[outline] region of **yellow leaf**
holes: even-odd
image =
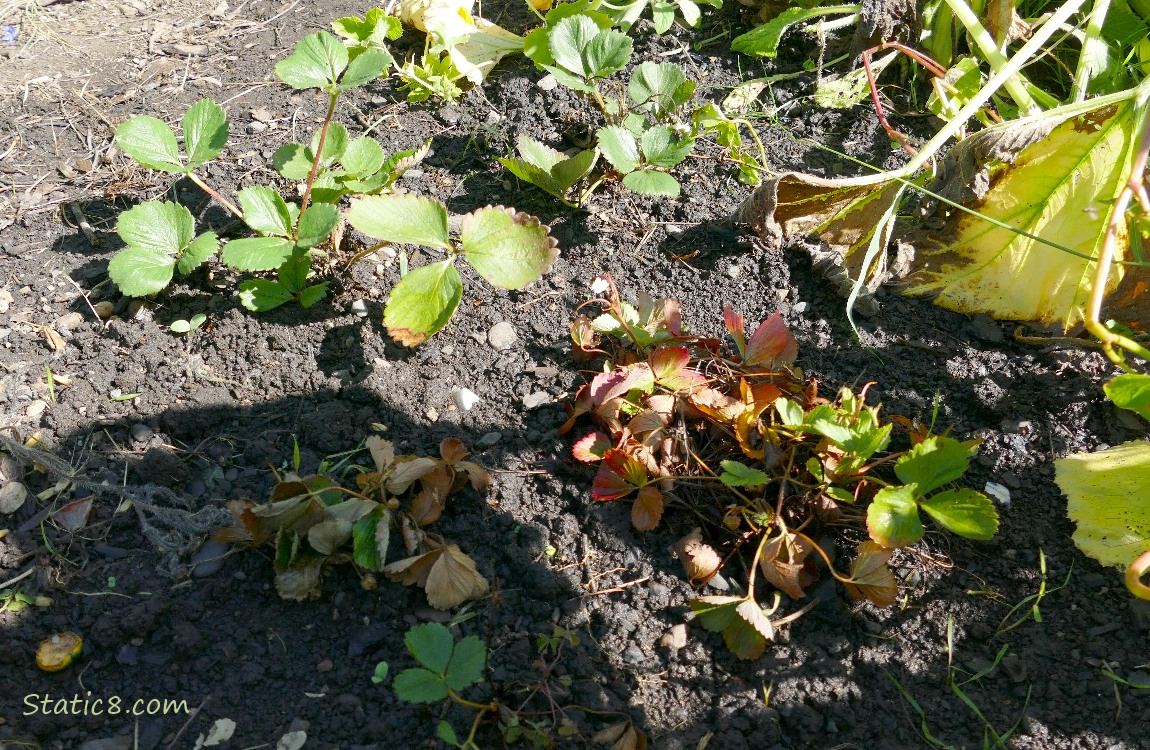
[[[528,6],[535,11],[542,13],[545,13],[551,9],[553,4],[551,0],[526,0]]]
[[[54,635],[39,644],[36,654],[36,664],[42,671],[49,672],[60,671],[72,663],[73,659],[82,652],[83,644],[82,639],[76,633],[69,631]]]
[[[1068,499],[1067,516],[1078,525],[1072,539],[1080,550],[1103,565],[1128,566],[1142,553],[1150,548],[1150,442],[1134,441],[1099,452],[1075,454],[1055,462],[1057,484]]]
[[[1052,241],[1085,256],[1097,256],[1115,200],[1127,178],[1135,137],[1135,109],[1132,103],[1108,106],[1064,121],[1044,135],[1042,126],[1022,124],[987,129],[955,148],[961,152],[949,160],[953,171],[986,170],[983,176],[974,180],[977,196],[964,196],[963,204],[1010,227]],[[1082,319],[1082,308],[1089,296],[1095,270],[1095,263],[996,225],[983,218],[955,210],[948,213],[943,229],[930,232],[918,246],[914,272],[906,280],[906,294],[930,294],[941,307],[965,313],[986,313],[997,318],[1061,322],[1068,328]],[[1121,279],[1123,266],[1115,266],[1107,288],[1112,291]],[[1123,222],[1118,238],[1120,250],[1128,245],[1127,228]],[[999,158],[1013,163],[996,163],[987,157],[999,150],[1009,151]]]

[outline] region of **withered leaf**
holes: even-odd
[[[315,551],[325,555],[330,555],[351,539],[353,525],[351,521],[341,518],[329,518],[309,528],[307,532],[308,542]]]
[[[606,727],[595,734],[592,739],[595,743],[612,745],[611,750],[645,750],[647,746],[647,736],[628,721],[624,721]]]
[[[393,495],[401,495],[416,481],[433,470],[439,465],[439,461],[433,458],[427,457],[404,456],[396,459],[394,463],[394,469],[388,477],[386,485],[387,491]]]
[[[866,541],[859,545],[856,557],[852,564],[850,580],[844,584],[850,594],[857,600],[865,598],[879,607],[892,607],[897,598],[898,588],[897,581],[887,564],[894,551],[871,541]]]
[[[456,545],[449,544],[424,554],[400,560],[385,567],[384,572],[388,577],[408,585],[418,585],[424,588],[431,606],[441,610],[451,609],[469,600],[476,599],[487,593],[489,585],[486,579],[476,571],[475,562]]]
[[[770,583],[796,601],[805,597],[803,587],[814,582],[814,574],[807,570],[804,563],[813,551],[813,545],[803,537],[788,532],[777,535],[765,544],[760,559],[760,569]]]
[[[452,437],[448,437],[441,441],[439,448],[441,457],[449,466],[453,466],[457,463],[465,458],[469,455],[469,451],[459,439]]]
[[[575,442],[572,448],[572,454],[575,459],[584,463],[594,463],[602,460],[607,450],[612,447],[612,442],[607,435],[596,430]]]
[[[488,471],[482,466],[475,462],[469,461],[459,461],[454,468],[458,471],[466,475],[473,489],[478,492],[483,492],[489,489],[493,486],[493,479]]]
[[[395,451],[392,443],[375,435],[371,435],[366,438],[365,445],[369,451],[376,466],[377,472],[384,473],[387,469],[395,460]]]
[[[683,565],[688,578],[693,582],[707,580],[717,572],[722,563],[722,558],[714,548],[702,541],[701,528],[695,528],[689,534],[678,541],[673,548],[674,553]]]
[[[653,485],[648,485],[641,488],[632,506],[631,518],[633,526],[640,531],[649,531],[655,528],[661,520],[665,506],[665,501],[660,491]]]

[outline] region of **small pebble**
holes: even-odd
[[[480,397],[468,388],[464,387],[456,390],[454,394],[454,398],[457,408],[464,412],[468,411],[481,401]]]
[[[501,122],[503,118],[498,112],[491,110],[487,115],[485,119],[485,124],[489,126],[494,126]]]
[[[792,310],[796,313],[801,314],[805,312],[808,308],[808,302],[798,302],[793,305]]]
[[[686,646],[687,642],[687,626],[681,623],[674,626],[664,634],[660,641],[660,645],[673,650],[678,650]]]
[[[517,340],[517,335],[514,328],[510,323],[504,321],[494,325],[488,332],[487,339],[490,346],[499,351],[509,350],[514,345]]]
[[[33,419],[41,416],[48,406],[47,402],[41,399],[37,399],[29,404],[25,411],[26,416]]]
[[[84,320],[83,316],[79,313],[75,312],[71,312],[62,316],[55,321],[54,327],[61,332],[68,332],[76,328],[82,324]]]
[[[130,433],[133,441],[140,442],[145,442],[152,438],[155,432],[147,425],[142,423],[137,423],[131,427]]]
[[[437,409],[433,408],[430,408],[426,410],[425,414],[428,420],[432,422],[436,422],[439,418],[439,413]]]
[[[193,576],[202,578],[212,575],[222,568],[224,560],[224,555],[229,551],[229,545],[209,538],[191,558]]]
[[[536,83],[536,87],[545,92],[553,91],[558,86],[558,82],[554,75],[549,73],[541,78]]]
[[[122,390],[118,388],[114,388],[109,392],[109,396],[111,399],[115,399],[119,398],[122,394]]]
[[[646,657],[642,650],[638,647],[633,645],[628,647],[624,650],[623,657],[626,662],[633,665],[641,664],[646,661]]]
[[[502,438],[502,433],[494,431],[485,434],[478,440],[478,444],[480,447],[487,448],[496,445]]]
[[[350,304],[350,309],[357,317],[366,317],[368,313],[365,300],[361,299],[357,299]]]
[[[550,402],[551,398],[550,394],[544,391],[537,391],[525,396],[522,400],[525,408],[532,409],[539,407]]]
[[[253,121],[248,123],[246,129],[248,133],[261,133],[267,130],[267,124],[259,121]]]
[[[330,659],[325,659],[318,663],[316,667],[316,671],[322,673],[330,672],[334,667],[334,662]]]
[[[22,507],[27,497],[27,491],[25,487],[21,482],[15,481],[9,481],[0,488],[0,514],[9,514],[14,513]]]
[[[1004,507],[1009,507],[1011,504],[1011,494],[1009,489],[1002,484],[994,482],[987,482],[984,487],[984,492],[991,497],[995,499],[998,503]]]
[[[737,278],[741,274],[742,270],[741,265],[733,264],[727,267],[727,274],[731,279]]]

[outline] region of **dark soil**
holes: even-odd
[[[1010,327],[879,292],[882,310],[853,336],[841,300],[800,251],[758,251],[745,235],[721,223],[748,193],[707,147],[682,170],[683,198],[655,201],[609,187],[576,212],[513,178],[495,164],[521,131],[554,145],[590,109],[563,88],[544,93],[530,64],[511,58],[457,106],[409,106],[386,80],[354,92],[339,116],[354,133],[378,121],[378,135],[392,152],[433,137],[433,156],[402,187],[445,200],[454,213],[497,202],[535,213],[551,226],[563,253],[550,274],[525,292],[496,292],[466,275],[464,304],[451,326],[416,351],[393,344],[378,322],[397,264],[372,257],[336,281],[334,296],[306,311],[291,305],[258,317],[239,308],[229,272],[199,273],[142,307],[122,301],[105,280],[120,211],[170,189],[208,228],[228,221],[194,185],[156,182],[120,155],[85,172],[83,160],[108,153],[111,125],[142,112],[172,119],[203,95],[227,102],[233,140],[206,176],[227,195],[248,183],[278,184],[269,157],[286,140],[303,140],[322,115],[322,101],[270,82],[273,64],[304,34],[368,7],[361,3],[247,3],[231,19],[203,16],[159,41],[205,44],[207,57],[165,57],[147,49],[147,38],[167,16],[90,0],[44,8],[37,17],[67,31],[69,18],[98,8],[126,46],[73,89],[68,78],[7,90],[0,119],[1,285],[15,300],[0,318],[0,422],[38,440],[92,480],[169,487],[198,509],[243,496],[264,500],[297,441],[304,471],[359,445],[375,424],[404,452],[432,452],[444,436],[459,436],[496,475],[491,494],[459,494],[437,528],[475,558],[498,593],[475,606],[456,632],[481,636],[490,646],[489,680],[466,695],[516,704],[541,675],[535,638],[561,626],[581,636],[555,666],[551,691],[577,724],[577,748],[621,714],[648,733],[654,748],[927,748],[927,733],[957,748],[994,746],[987,724],[1018,748],[1150,748],[1150,698],[1105,674],[1145,683],[1150,614],[1124,591],[1119,572],[1102,568],[1076,551],[1051,462],[1065,454],[1146,436],[1102,400],[1099,384],[1111,371],[1098,354],[1016,345]],[[939,533],[897,559],[905,590],[891,611],[855,604],[829,580],[811,592],[821,602],[753,663],[735,660],[718,637],[692,625],[685,648],[659,646],[663,633],[688,620],[686,603],[694,594],[668,547],[694,524],[673,510],[655,533],[631,529],[627,503],[592,504],[589,472],[569,459],[562,404],[585,379],[571,359],[567,327],[594,274],[610,272],[624,292],[678,298],[693,331],[718,335],[725,302],[755,322],[780,309],[800,340],[800,364],[827,392],[867,383],[886,411],[929,420],[937,397],[939,423],[985,443],[966,483],[1000,482],[1012,491],[996,540],[977,544]],[[270,559],[262,550],[231,554],[219,565],[169,571],[170,558],[144,538],[136,515],[102,492],[87,528],[72,535],[45,520],[47,511],[76,497],[66,488],[0,520],[0,582],[32,569],[21,590],[51,597],[51,606],[0,615],[0,747],[87,748],[192,748],[218,717],[236,721],[232,748],[273,747],[287,731],[305,730],[309,748],[432,748],[439,717],[465,730],[470,713],[402,704],[389,683],[369,679],[381,660],[395,673],[412,664],[402,636],[416,622],[444,619],[417,590],[385,581],[367,591],[349,566],[335,569],[317,603],[287,603],[276,596]],[[760,125],[774,167],[839,175],[855,169],[795,139],[809,137],[876,163],[888,159],[888,142],[870,110],[822,111],[807,103],[814,75],[774,88],[776,116]],[[738,4],[704,15],[703,29],[654,37],[645,21],[637,30],[635,59],[675,60],[696,72],[703,97],[719,98],[743,76],[793,69],[812,52],[797,38],[786,62],[771,68],[728,53],[729,35],[696,53],[682,45],[741,29]],[[83,635],[86,649],[76,665],[52,675],[37,670],[32,657],[40,640],[66,629]],[[1013,606],[1040,590],[1039,555],[1045,556],[1048,582],[1039,622],[1019,608],[1014,630],[996,632]],[[520,32],[531,22],[521,3],[488,1],[484,15]],[[149,699],[177,699],[200,713],[129,716],[128,706]],[[54,352],[40,331],[71,311],[83,317]],[[991,664],[1002,648],[1006,655],[989,674],[960,688],[982,717],[948,685],[948,664],[963,679]],[[489,328],[505,320],[518,332],[512,348],[498,352],[486,341]],[[182,337],[168,332],[169,323],[205,311],[211,324]],[[120,715],[84,715],[83,700],[123,700]],[[74,224],[76,200],[104,246],[94,248]],[[121,313],[104,327],[87,305],[105,298]],[[467,413],[453,405],[457,387],[468,387],[483,399]],[[115,37],[79,37],[100,61]],[[25,479],[33,493],[51,489],[55,481],[33,470]],[[50,49],[31,45],[0,65],[13,67]],[[483,728],[484,747],[503,746],[492,727]],[[253,109],[272,113],[269,125],[251,118]],[[409,33],[399,50],[423,44]]]

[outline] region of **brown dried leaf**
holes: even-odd
[[[665,507],[665,501],[660,491],[653,485],[648,484],[640,489],[632,506],[631,516],[633,525],[639,531],[650,531],[658,525],[662,517]]]
[[[857,600],[865,598],[880,607],[893,606],[897,598],[898,590],[897,581],[888,566],[888,562],[894,551],[869,540],[859,545],[856,557],[852,564],[850,580],[844,584],[850,594]]]
[[[722,564],[722,559],[715,549],[702,541],[701,529],[697,528],[676,543],[673,548],[674,553],[683,565],[688,578],[691,582],[704,581],[710,578],[718,571]]]
[[[395,460],[393,469],[387,480],[386,487],[388,492],[394,495],[401,495],[416,481],[435,469],[439,464],[438,460],[428,457],[402,456]]]
[[[765,543],[760,560],[760,569],[770,583],[793,599],[798,600],[806,597],[802,587],[813,582],[815,576],[805,569],[804,562],[813,551],[813,545],[804,538],[790,533],[783,533]]]
[[[446,545],[438,559],[432,567],[425,586],[429,604],[436,609],[447,610],[455,607],[466,601],[479,598],[488,592],[489,585],[486,579],[477,572],[474,560],[463,552],[457,545]]]
[[[365,446],[370,452],[378,472],[384,473],[387,469],[395,460],[395,451],[392,443],[375,435],[371,435],[365,439]]]
[[[457,463],[465,458],[469,455],[469,451],[459,439],[453,437],[449,437],[441,441],[439,448],[441,456],[448,466],[453,466]]]
[[[744,410],[744,404],[739,400],[731,397],[713,388],[707,387],[693,389],[688,398],[690,404],[705,415],[724,425],[732,424]]]
[[[484,492],[493,486],[493,479],[488,471],[482,466],[477,463],[469,461],[460,461],[455,465],[455,469],[460,472],[465,473],[473,489],[478,492]]]

